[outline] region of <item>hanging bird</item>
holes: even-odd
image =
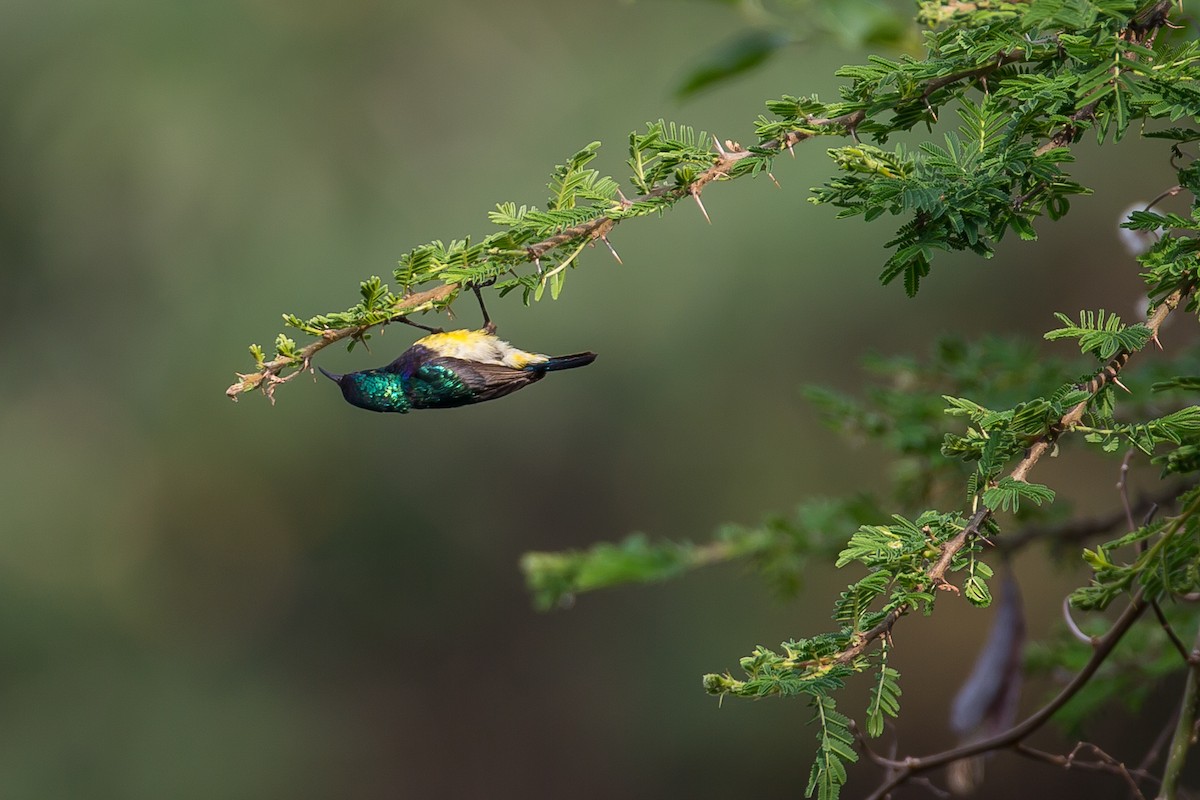
[[[337,375],[320,368],[322,373],[339,385],[346,400],[353,405],[373,411],[406,413],[412,409],[451,408],[503,397],[541,379],[549,372],[585,366],[595,361],[596,355],[590,352],[554,357],[518,350],[496,336],[479,291],[476,287],[485,325],[479,330],[457,330],[445,332],[405,320],[408,324],[430,331],[429,335],[417,341],[389,365],[381,368]]]

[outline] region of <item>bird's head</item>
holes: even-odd
[[[352,379],[350,374],[338,374],[332,373],[321,367],[317,369],[325,376],[339,386],[345,399],[353,404],[358,405],[355,401],[357,393]]]
[[[338,385],[346,401],[358,407],[374,411],[397,411],[403,413],[409,409],[408,400],[400,390],[399,377],[380,370],[367,370],[343,374],[334,374],[318,366],[321,373]]]

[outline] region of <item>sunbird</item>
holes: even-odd
[[[371,411],[406,413],[414,409],[449,408],[477,403],[505,396],[541,379],[549,372],[581,367],[592,363],[597,355],[589,352],[553,357],[519,350],[496,336],[496,326],[489,318],[478,288],[472,287],[479,301],[484,323],[481,329],[444,331],[400,318],[403,322],[431,332],[411,346],[392,362],[384,367],[337,375],[320,368],[323,374],[338,384],[346,402]]]

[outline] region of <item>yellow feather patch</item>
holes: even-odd
[[[426,348],[439,357],[456,358],[476,362],[505,366],[516,369],[521,369],[530,364],[546,362],[548,356],[519,350],[494,335],[482,330],[470,330],[462,329],[442,333],[432,334],[417,341],[416,344]]]

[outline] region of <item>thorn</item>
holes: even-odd
[[[772,173],[768,172],[768,176],[776,186],[777,188],[781,188],[781,187],[778,181]]]
[[[1115,376],[1111,378],[1111,382],[1122,389],[1128,393],[1132,394],[1133,393]]]
[[[606,236],[602,236],[601,239],[608,248],[610,252],[619,265],[624,263]]]
[[[535,257],[534,261],[537,273],[539,276],[543,274],[543,269],[540,261],[540,257]]]
[[[1157,331],[1154,331],[1152,335],[1151,340],[1156,346],[1160,351],[1164,349],[1159,339]]]
[[[630,202],[624,194],[622,190],[618,186],[617,190],[617,194],[622,204],[627,206],[630,205]]]
[[[711,225],[711,219],[708,214],[700,198],[699,192],[692,192],[691,194],[702,212],[706,220]]]
[[[790,134],[786,146],[791,156],[795,159],[794,146],[794,142],[790,138]]]
[[[715,134],[713,134],[712,137],[714,145],[719,154],[723,156],[727,155],[726,150],[722,146]]]

